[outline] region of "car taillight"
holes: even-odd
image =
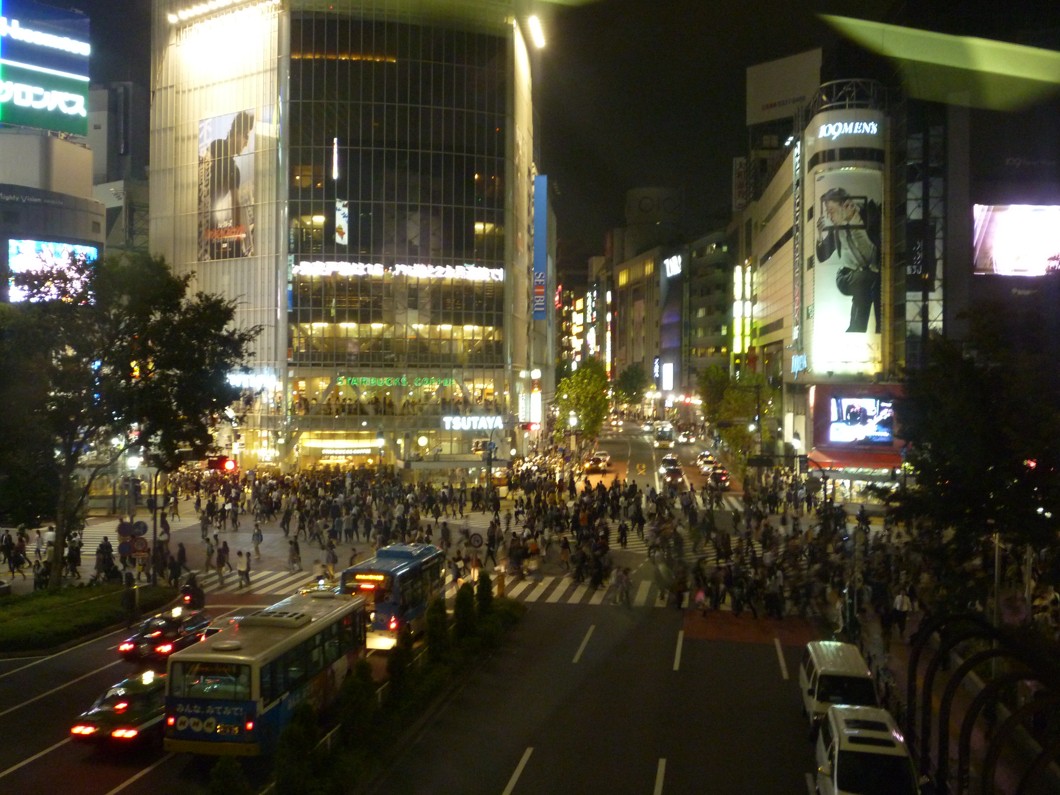
[[[124,652],[131,651],[135,648],[135,644],[131,642],[127,641],[120,644],[118,648],[119,652]]]
[[[130,740],[136,738],[138,735],[138,729],[128,728],[123,729],[119,728],[112,731],[110,736],[115,739]]]
[[[172,643],[166,643],[156,647],[156,652],[163,655],[168,654],[172,652],[174,647]]]
[[[191,602],[191,598],[190,594],[184,594],[182,597],[182,602],[185,604],[190,604]]]
[[[397,617],[390,617],[388,625],[388,630],[393,632],[397,631],[399,623]]]
[[[125,711],[129,706],[128,702],[119,702],[113,705],[113,710],[116,713],[121,713]]]
[[[89,736],[93,734],[97,731],[97,727],[93,725],[78,724],[71,728],[71,734],[79,736]]]

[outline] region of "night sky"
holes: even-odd
[[[836,37],[818,17],[818,12],[880,20],[890,8],[921,9],[923,5],[892,0],[561,0],[537,3],[547,37],[546,49],[533,52],[537,142],[541,172],[548,174],[556,191],[561,267],[584,269],[587,256],[602,253],[605,231],[622,224],[625,192],[634,187],[655,186],[679,189],[684,197],[687,236],[693,237],[721,226],[729,214],[731,162],[746,151],[745,75],[750,66],[829,44]],[[92,17],[95,49],[92,68],[94,80],[127,79],[141,71],[146,84],[150,47],[150,0],[47,0],[53,5],[81,8]],[[926,5],[950,27],[975,14],[978,6],[995,16],[1001,8],[1011,16],[1014,6],[1036,6],[1028,0],[939,2]]]

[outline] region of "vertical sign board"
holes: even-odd
[[[88,20],[83,14],[21,0],[4,0],[0,5],[0,123],[84,136],[88,133],[89,60],[91,51]]]
[[[533,209],[534,221],[532,304],[532,320],[546,320],[548,239],[548,199],[547,176],[539,175],[534,178],[534,205]]]

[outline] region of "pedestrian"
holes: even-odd
[[[168,582],[171,587],[178,587],[181,573],[181,565],[177,559],[176,556],[171,554],[168,559],[167,567],[168,569]]]
[[[260,560],[261,556],[260,551],[260,545],[263,540],[263,535],[260,523],[261,522],[255,521],[254,528],[252,535],[252,540],[254,553],[254,557]]]
[[[214,566],[214,557],[216,549],[216,544],[207,537],[204,539],[206,544],[206,558],[204,568],[204,573],[210,571]]]
[[[334,541],[330,540],[328,542],[325,558],[325,566],[327,574],[329,580],[336,580],[335,570],[338,560],[337,552]]]
[[[300,551],[297,535],[289,540],[288,566],[289,572],[302,571]]]
[[[190,573],[191,571],[187,564],[187,552],[183,542],[178,542],[175,558],[181,571],[186,571]]]
[[[245,555],[242,549],[237,552],[237,566],[236,568],[239,580],[238,588],[250,587],[250,556],[249,552]]]
[[[224,588],[224,575],[226,566],[230,566],[227,560],[227,542],[222,546],[217,548],[216,552],[215,565],[220,586]]]
[[[127,572],[124,578],[124,587],[121,597],[121,605],[123,613],[126,619],[126,628],[130,630],[138,616],[138,594],[132,574]]]
[[[898,631],[899,640],[904,641],[907,619],[909,613],[912,609],[912,602],[905,588],[900,588],[893,602],[893,617],[894,625]]]

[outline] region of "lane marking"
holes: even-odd
[[[124,659],[119,659],[111,663],[103,666],[74,679],[68,681],[61,685],[27,700],[8,708],[0,713],[0,717],[4,716],[58,692],[76,683],[93,676],[111,667],[118,665],[128,665]]]
[[[666,758],[660,758],[658,763],[655,783],[653,795],[661,795],[665,776],[666,762]]]
[[[774,637],[774,643],[781,671],[782,680],[789,681],[789,674],[784,657],[781,644],[778,638]]]
[[[579,648],[576,653],[571,663],[576,665],[579,661],[595,629],[595,625],[591,625],[588,629]]]
[[[155,763],[144,769],[128,779],[124,782],[108,792],[106,795],[112,795],[121,791],[152,771],[175,756],[175,753],[169,752]]]
[[[683,645],[684,631],[680,630],[678,633],[673,666],[673,671],[679,671]]]
[[[0,773],[0,778],[5,777],[23,767],[58,748],[71,741],[67,738],[45,749]]]
[[[528,747],[524,753],[521,759],[511,777],[506,787],[503,791],[502,795],[511,795],[529,759],[533,752],[533,747]]]

